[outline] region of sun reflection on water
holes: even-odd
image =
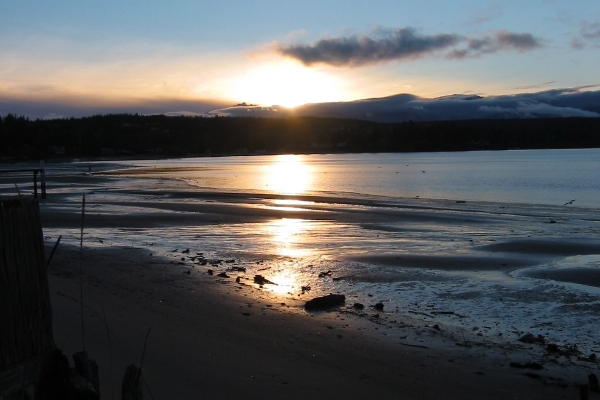
[[[309,222],[301,219],[296,219],[282,218],[282,219],[270,221],[267,225],[266,230],[272,237],[272,241],[276,248],[277,253],[283,256],[292,257],[303,257],[309,255],[311,251],[299,247],[304,241],[304,237],[309,229]]]
[[[302,194],[310,189],[311,181],[311,168],[306,164],[301,156],[295,155],[280,155],[275,158],[275,162],[267,166],[267,185],[269,189],[279,194],[290,195],[295,195]]]

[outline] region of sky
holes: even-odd
[[[348,101],[407,93],[427,99],[454,94],[505,95],[569,88],[599,90],[600,78],[600,0],[538,0],[516,1],[457,0],[452,2],[435,0],[337,1],[230,1],[208,2],[185,0],[55,1],[3,0],[0,4],[0,116],[10,112],[35,118],[82,116],[112,112],[155,113],[188,111],[199,113],[240,103],[294,107],[307,103]]]

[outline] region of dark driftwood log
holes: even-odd
[[[138,368],[133,364],[126,367],[125,374],[122,383],[122,395],[121,400],[143,400],[142,381],[142,370]]]
[[[345,303],[345,296],[337,294],[330,294],[325,296],[315,298],[310,300],[306,302],[305,307],[306,310],[321,310],[341,305]]]

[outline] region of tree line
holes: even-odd
[[[307,117],[291,117],[286,119],[264,118],[200,117],[168,117],[160,115],[119,114],[99,115],[81,118],[42,120],[8,114],[0,119],[0,157],[4,160],[94,157],[170,157],[242,154],[376,152],[405,152],[450,151],[600,147],[600,118],[572,118],[471,120],[424,122],[380,123],[361,120]]]

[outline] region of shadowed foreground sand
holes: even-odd
[[[161,260],[136,249],[85,250],[81,258],[78,248],[60,246],[52,262],[50,280],[55,340],[69,356],[82,348],[80,316],[80,265],[84,270],[83,289],[85,346],[90,356],[99,362],[102,398],[120,398],[120,382],[127,364],[141,362],[145,337],[150,328],[143,365],[147,387],[155,399],[283,399],[327,398],[339,399],[579,399],[579,389],[576,384],[586,382],[585,375],[578,382],[567,382],[567,387],[560,387],[548,379],[535,379],[525,376],[527,370],[511,368],[497,357],[484,357],[487,350],[448,346],[446,350],[433,350],[425,338],[421,348],[401,345],[365,328],[364,318],[333,312],[311,316],[302,309],[303,302],[276,303],[265,297],[250,294],[258,288],[216,278],[211,281],[195,279],[196,269],[190,274],[169,271]],[[505,350],[504,359],[511,359],[510,350]],[[105,315],[109,333],[103,322]]]

